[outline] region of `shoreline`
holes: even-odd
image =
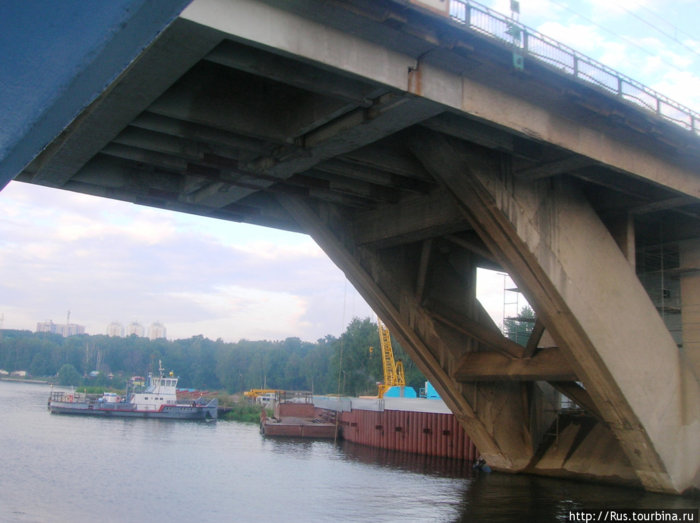
[[[11,377],[0,376],[0,381],[17,382],[21,383],[42,384],[47,385],[51,383],[47,380],[43,380],[27,378]]]

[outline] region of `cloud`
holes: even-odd
[[[364,317],[372,311],[345,280],[344,276],[308,236],[135,206],[130,204],[12,182],[0,195],[6,213],[0,220],[0,270],[5,277],[0,284],[0,312],[5,314],[5,328],[34,329],[38,321],[62,322],[70,308],[72,321],[86,326],[89,334],[103,333],[112,320],[126,324],[134,320],[146,325],[158,320],[166,325],[169,337],[187,337],[200,334],[229,341],[240,339],[277,339],[295,335],[311,341],[329,334],[339,335],[352,317],[343,318],[347,299],[361,305],[351,307]]]
[[[236,247],[240,252],[255,256],[267,260],[310,258],[322,258],[326,256],[322,249],[315,244],[311,238],[307,237],[304,240],[298,241],[293,244],[283,245],[268,241],[260,240]]]
[[[682,44],[691,50],[695,53],[700,54],[700,40],[687,38],[682,41]]]
[[[574,23],[569,24],[557,21],[543,23],[539,28],[541,32],[573,48],[582,53],[681,104],[696,110],[700,105],[700,61],[697,56],[677,45],[673,45],[656,36],[649,36],[647,31],[640,35],[631,34],[615,39],[590,24]]]
[[[163,242],[166,238],[172,238],[176,233],[175,228],[172,223],[160,220],[155,220],[147,216],[137,215],[122,223],[110,222],[114,218],[107,213],[102,213],[98,220],[93,217],[83,214],[78,215],[71,213],[59,217],[56,229],[57,239],[68,242],[76,242],[99,239],[112,236],[118,236],[127,237],[134,241],[142,244],[153,245]]]
[[[700,77],[688,71],[669,71],[661,78],[650,86],[655,90],[666,95],[671,99],[683,104],[694,110],[700,109]]]
[[[169,294],[174,303],[179,303],[187,309],[185,321],[177,322],[169,328],[173,334],[200,329],[210,338],[254,338],[277,339],[295,335],[307,310],[306,298],[283,291],[273,292],[235,285],[214,287],[213,292],[174,292]],[[199,318],[193,318],[192,312],[199,308]]]
[[[592,54],[597,53],[607,45],[606,41],[596,28],[586,24],[576,23],[565,23],[557,21],[550,21],[542,24],[537,28],[541,33],[584,54]]]
[[[625,17],[631,12],[640,11],[653,3],[646,0],[616,0],[615,2],[611,2],[608,0],[589,0],[595,19],[619,17]]]

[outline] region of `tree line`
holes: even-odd
[[[66,385],[92,385],[122,387],[130,376],[157,373],[159,360],[167,372],[172,371],[180,378],[178,387],[205,390],[223,390],[234,393],[256,388],[312,391],[318,394],[372,395],[377,393],[377,384],[383,377],[381,353],[377,325],[368,318],[354,318],[340,338],[329,335],[312,343],[295,337],[274,341],[252,341],[243,339],[234,343],[208,339],[201,335],[179,340],[151,340],[133,335],[125,338],[96,335],[80,335],[64,338],[56,334],[14,330],[0,330],[0,368],[9,372],[24,370],[34,377],[47,377]],[[424,386],[425,378],[396,341],[392,340],[395,358],[403,361],[407,384],[417,389]]]

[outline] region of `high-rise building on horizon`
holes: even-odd
[[[107,326],[106,335],[112,337],[124,337],[124,328],[122,324],[118,322],[114,321]]]
[[[46,321],[37,323],[36,332],[47,332],[61,335],[61,336],[65,337],[82,334],[85,334],[85,326],[72,323],[62,324],[55,324],[51,319]]]
[[[161,338],[166,338],[166,328],[161,322],[155,322],[150,325],[149,330],[149,334],[148,336],[150,340],[153,340]]]
[[[127,327],[126,334],[127,336],[134,335],[141,337],[145,337],[145,328],[141,324],[136,321],[132,321]]]

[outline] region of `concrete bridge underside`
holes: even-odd
[[[439,390],[490,465],[497,470],[581,478],[640,486],[653,491],[680,493],[700,484],[700,137],[527,58],[523,72],[513,69],[511,49],[403,1],[254,1],[196,0],[134,63],[16,178],[22,181],[190,213],[309,233],[339,266]],[[526,347],[506,339],[475,298],[478,266],[508,272],[537,314]],[[576,416],[557,413],[559,393],[581,407]]]

